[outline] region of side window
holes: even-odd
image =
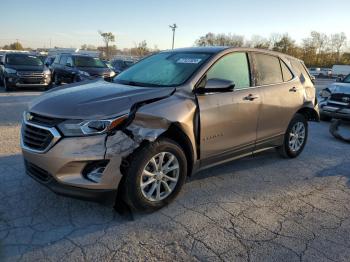
[[[283,78],[284,82],[285,82],[289,81],[293,79],[293,75],[287,65],[281,60],[280,60],[282,71]]]
[[[62,55],[64,56],[61,56],[59,64],[60,63],[62,65],[66,65],[67,60],[67,56],[66,55]]]
[[[67,57],[66,65],[67,64],[69,63],[72,67],[73,65],[73,61],[72,57]]]
[[[55,57],[55,58],[53,62],[53,63],[58,64],[60,59],[60,56],[58,55],[56,56]]]
[[[263,85],[267,85],[271,84],[282,83],[283,81],[282,73],[279,58],[269,55],[257,53],[255,53],[254,56],[255,60],[256,78],[257,84],[258,86]]]
[[[235,82],[235,90],[250,87],[250,73],[248,61],[246,53],[233,53],[225,56],[215,63],[212,68],[208,71],[207,75],[207,79],[214,79],[214,78],[227,80]]]
[[[301,81],[304,82],[307,80],[311,81],[311,80],[308,73],[302,63],[302,62],[295,60],[290,60],[292,66],[298,75]]]

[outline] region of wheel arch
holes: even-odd
[[[172,123],[166,131],[159,136],[159,138],[165,137],[175,141],[178,143],[183,150],[185,154],[187,161],[187,176],[190,176],[192,173],[194,165],[194,152],[192,144],[189,138],[181,128],[176,123]]]
[[[296,113],[303,115],[306,119],[308,121],[313,121],[318,122],[320,121],[320,117],[318,112],[313,108],[312,108],[305,106],[298,110]]]

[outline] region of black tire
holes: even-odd
[[[284,136],[284,140],[283,145],[277,148],[278,153],[283,157],[286,158],[294,158],[298,156],[303,150],[307,141],[308,135],[308,124],[306,118],[302,115],[298,113],[297,113],[290,122],[286,132]],[[300,146],[297,150],[293,150],[291,147],[290,142],[292,137],[291,133],[293,129],[299,122],[304,128],[304,138]]]
[[[186,157],[182,149],[175,141],[165,138],[161,138],[155,142],[147,144],[134,152],[128,159],[128,168],[125,168],[124,180],[120,187],[122,198],[132,211],[150,212],[161,208],[171,202],[179,193],[186,179],[187,173],[187,162]],[[151,201],[144,196],[141,187],[141,180],[144,169],[148,164],[152,158],[162,152],[168,152],[176,157],[179,165],[178,179],[176,184],[170,194],[165,198],[159,201]],[[161,184],[159,181],[155,183]]]
[[[57,74],[54,74],[53,79],[53,83],[57,86],[61,85],[61,82],[58,77]]]
[[[9,85],[5,77],[4,76],[2,83],[3,81],[3,85],[5,92],[8,92],[13,91],[12,87]]]
[[[320,114],[320,120],[323,121],[330,122],[328,121],[332,120],[332,117],[328,116],[329,115]]]

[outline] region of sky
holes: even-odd
[[[18,39],[25,47],[79,47],[83,44],[104,45],[98,34],[99,30],[113,32],[116,36],[116,44],[119,49],[134,47],[136,43],[146,40],[149,47],[154,48],[166,49],[171,48],[172,34],[169,24],[177,23],[178,27],[176,31],[175,47],[193,46],[196,39],[209,32],[238,34],[249,38],[253,35],[260,35],[268,38],[273,33],[287,33],[298,42],[309,36],[310,32],[314,30],[330,34],[344,31],[350,40],[350,0],[265,0],[261,1],[255,0],[144,0],[105,0],[101,1],[85,0],[56,1],[48,0],[0,0],[0,46],[14,42]]]

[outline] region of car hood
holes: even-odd
[[[174,87],[157,88],[143,87],[138,87],[111,83],[101,80],[96,80],[77,84],[67,85],[53,89],[45,93],[33,101],[29,106],[28,111],[42,115],[51,117],[69,119],[105,119],[128,113],[134,104],[148,100],[159,99],[169,96],[175,91]]]
[[[43,71],[45,67],[44,65],[39,66],[35,66],[19,65],[6,65],[6,68],[9,68],[14,69],[18,71],[41,71],[41,72]]]
[[[338,83],[334,83],[329,86],[328,87],[332,94],[350,94],[350,83],[344,83],[336,82]]]
[[[77,67],[77,69],[83,71],[87,72],[92,76],[101,76],[105,73],[107,73],[111,72],[111,69],[107,67],[105,68],[101,68],[85,67]]]

